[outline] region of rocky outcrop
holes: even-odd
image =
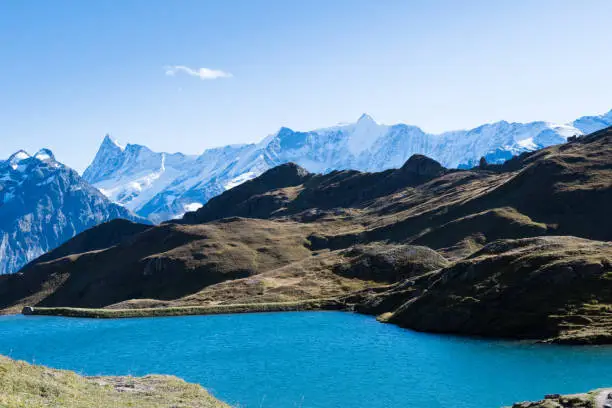
[[[612,389],[600,389],[583,394],[565,395],[553,394],[545,396],[543,400],[535,402],[522,402],[514,404],[511,408],[607,408],[608,405],[612,404]]]
[[[387,321],[421,331],[515,338],[530,338],[562,343],[612,343],[612,243],[593,241],[570,237],[541,237],[532,239],[502,240],[494,242],[462,261],[443,269],[427,281],[417,282],[427,289],[417,296],[408,296],[403,304],[394,311]]]
[[[368,245],[358,245],[343,252],[348,261],[340,264],[334,268],[334,272],[339,275],[369,281],[393,283],[420,276],[428,272],[448,266],[449,262],[437,252],[426,247],[406,245],[393,245],[372,244]]]
[[[418,154],[416,154],[411,156],[399,170],[402,173],[418,177],[425,179],[429,179],[437,177],[443,174],[446,169],[438,162],[428,157]]]

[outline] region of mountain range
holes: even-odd
[[[52,151],[44,149],[32,156],[24,151],[15,152],[7,161],[0,161],[0,274],[14,272],[30,261],[51,250],[86,229],[116,218],[123,218],[136,221],[147,222],[123,207],[113,203],[95,188],[81,178],[77,172],[56,161]]]
[[[399,167],[413,154],[423,154],[450,168],[472,168],[483,157],[490,163],[501,163],[518,154],[565,142],[568,137],[592,132],[612,125],[612,110],[605,115],[582,117],[569,124],[556,124],[542,121],[526,123],[509,123],[504,121],[483,125],[472,129],[433,134],[427,133],[415,126],[400,124],[388,126],[377,123],[371,116],[363,114],[356,123],[303,132],[283,128],[258,143],[208,149],[198,157],[181,154],[156,153],[144,146],[129,144],[123,147],[107,135],[94,160],[82,176],[113,201],[156,223],[180,217],[185,213],[199,208],[213,197],[280,164],[293,162],[312,172],[325,173],[335,170],[352,169],[373,172]]]

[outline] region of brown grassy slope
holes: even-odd
[[[344,250],[324,252],[297,262],[247,278],[229,281],[209,286],[198,292],[172,302],[173,306],[191,306],[205,304],[259,303],[292,301],[296,300],[323,299],[341,297],[364,288],[383,286],[441,268],[449,264],[446,259],[431,249],[404,245],[387,245],[376,243]],[[126,306],[121,304],[113,307]]]
[[[155,408],[167,407],[218,408],[229,408],[229,406],[217,400],[204,390],[201,386],[187,383],[175,377],[154,375],[143,377],[82,377],[73,372],[32,365],[0,356],[0,406],[10,408],[26,407],[31,408],[53,407],[72,408],[140,407]]]
[[[57,248],[35,259],[31,264],[47,262],[51,260],[61,258],[71,254],[77,254],[90,251],[108,248],[126,241],[138,234],[150,228],[151,225],[140,224],[124,219],[115,219],[85,231],[69,240]]]
[[[192,226],[166,225],[146,230],[134,237],[131,241],[103,250],[67,256],[53,261],[31,265],[18,274],[7,277],[0,286],[0,307],[5,308],[22,305],[100,307],[133,298],[175,299],[197,291],[208,285],[231,279],[242,278],[298,260],[310,255],[306,239],[307,231],[295,223],[243,219],[204,225]]]
[[[166,307],[246,303],[263,303],[318,299],[344,296],[348,293],[397,281],[409,274],[416,274],[446,266],[447,261],[434,251],[427,248],[379,244],[358,248],[352,251],[325,251],[313,252],[307,237],[312,234],[314,225],[291,222],[234,218],[201,225],[167,225],[147,230],[134,236],[131,240],[107,249],[72,255],[51,261],[32,264],[21,273],[5,277],[0,283],[0,304],[6,312],[18,312],[25,305],[48,307],[61,306],[100,308]],[[372,262],[376,269],[364,273],[364,267]],[[354,262],[356,269],[346,266]]]
[[[407,289],[404,285],[364,301],[373,313],[393,312],[385,318],[390,322],[421,331],[521,338],[546,339],[557,342],[602,343],[612,342],[612,243],[587,240],[568,236],[495,241],[462,261],[413,282]],[[381,310],[381,302],[387,302]]]

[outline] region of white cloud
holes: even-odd
[[[232,74],[221,70],[217,70],[208,68],[204,68],[194,69],[186,66],[178,65],[176,66],[169,66],[165,67],[165,74],[168,76],[174,76],[178,73],[184,73],[188,75],[198,77],[203,80],[210,80],[222,78],[227,78],[232,77]]]

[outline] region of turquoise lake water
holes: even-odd
[[[574,347],[534,345],[517,342],[483,340],[418,333],[379,323],[370,316],[337,312],[303,312],[106,320],[13,316],[0,317],[0,354],[54,367],[75,370],[86,375],[142,375],[150,373],[172,374],[203,385],[216,396],[234,405],[249,408],[360,408],[452,407],[469,408],[499,407],[521,400],[541,398],[545,393],[571,393],[612,385],[612,347]]]

